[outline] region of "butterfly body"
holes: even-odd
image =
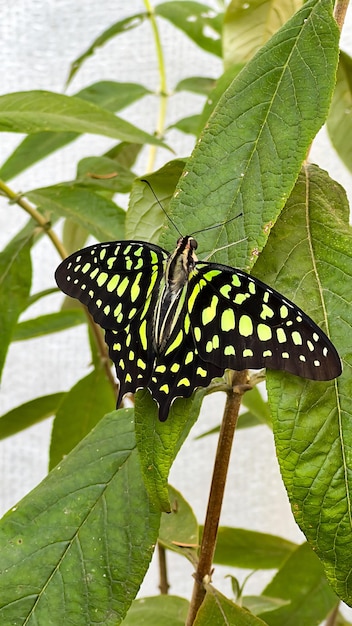
[[[213,377],[222,376],[225,369],[267,368],[284,370],[303,377],[318,380],[329,380],[341,375],[341,363],[336,350],[328,338],[302,310],[273,289],[242,271],[221,264],[199,261],[194,253],[198,242],[191,236],[179,238],[175,251],[170,254],[158,246],[141,241],[120,241],[93,245],[75,253],[62,262],[56,272],[57,285],[67,294],[78,299],[87,306],[94,319],[105,331],[110,356],[115,365],[120,385],[118,404],[126,393],[147,387],[159,406],[159,419],[165,421],[174,398],[191,396],[195,388],[207,386]]]

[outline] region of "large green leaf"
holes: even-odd
[[[56,626],[61,623],[83,626],[94,623],[115,626],[121,622],[138,590],[149,563],[157,537],[160,514],[153,508],[145,491],[134,435],[133,414],[132,410],[119,410],[105,416],[94,429],[35,490],[29,494],[3,518],[0,524],[0,624]]]
[[[65,395],[65,391],[52,394],[36,398],[12,409],[8,412],[0,417],[0,440],[17,433],[55,414]]]
[[[141,465],[146,487],[153,503],[164,512],[171,512],[167,479],[172,464],[180,448],[197,418],[200,410],[201,403],[206,390],[202,389],[195,393],[189,399],[176,399],[171,408],[167,422],[159,422],[157,412],[157,405],[147,390],[139,391],[135,397],[135,417],[136,439],[141,461]]]
[[[53,468],[87,435],[103,416],[116,406],[116,391],[112,388],[103,368],[97,367],[89,374],[77,382],[67,394],[58,408],[54,422],[51,439],[49,469]]]
[[[138,143],[147,143],[162,145],[161,141],[113,114],[109,111],[89,102],[76,97],[45,91],[27,91],[8,94],[0,97],[0,131],[26,133],[36,133],[40,131],[67,131],[81,133],[88,133],[102,135],[117,139]]]
[[[223,32],[223,55],[225,67],[229,67],[234,64],[246,62],[251,59],[261,46],[265,44],[269,39],[303,4],[303,0],[253,0],[249,3],[245,3],[241,0],[232,0],[228,6],[225,13]]]
[[[269,584],[263,591],[263,595],[289,600],[289,603],[282,606],[271,612],[265,612],[262,617],[269,626],[295,625],[304,626],[309,626],[320,623],[330,612],[336,604],[338,600],[335,594],[329,586],[325,577],[322,565],[308,544],[303,544],[295,550]]]
[[[230,625],[237,626],[267,626],[265,622],[251,613],[246,609],[235,604],[211,586],[207,592],[206,597],[198,612],[193,626],[226,626]]]
[[[218,533],[214,562],[219,564],[250,569],[271,569],[278,568],[282,563],[292,552],[296,546],[292,543],[280,537],[263,533],[237,528],[224,527],[220,526]]]
[[[295,301],[327,331],[338,350],[343,361],[344,372],[336,381],[324,382],[307,381],[296,377],[267,371],[267,383],[277,449],[282,474],[296,519],[325,566],[328,578],[340,596],[348,603],[352,603],[351,566],[352,558],[352,520],[350,502],[352,495],[352,464],[350,452],[352,441],[351,415],[352,381],[352,232],[348,223],[349,209],[344,191],[327,174],[311,165],[303,172],[254,269],[257,275]]]
[[[196,562],[199,544],[199,529],[197,521],[193,511],[188,503],[178,491],[169,485],[169,497],[171,505],[171,513],[162,513],[158,541],[166,548],[189,558],[193,564]]]
[[[123,626],[184,626],[187,617],[189,602],[183,598],[169,595],[158,595],[160,596],[141,598],[133,602],[126,618],[123,622]]]
[[[98,157],[86,157],[79,162],[77,170],[77,177],[73,184],[93,189],[102,190],[104,189],[113,193],[126,193],[130,190],[136,175],[116,161],[105,156]]]
[[[26,194],[28,198],[36,204],[44,209],[60,216],[70,218],[88,231],[101,241],[119,239],[124,239],[124,230],[125,212],[112,201],[88,189],[63,184],[59,184],[55,186],[32,190]]]
[[[4,364],[8,348],[13,336],[20,313],[26,308],[30,289],[32,276],[30,250],[32,242],[32,235],[24,237],[17,237],[10,242],[0,254],[0,327],[1,331],[0,350],[0,378]]]
[[[22,171],[67,144],[75,140],[79,136],[79,132],[67,131],[56,132],[52,131],[40,131],[26,137],[9,157],[0,169],[0,179],[7,180],[17,175]],[[116,112],[150,92],[141,85],[130,83],[120,83],[109,81],[102,81],[93,84],[74,95],[79,98],[96,104],[105,109]],[[137,144],[141,149],[141,144]]]
[[[345,53],[341,51],[340,55],[336,86],[327,123],[327,127],[331,141],[338,154],[346,166],[352,172],[352,58]]]
[[[197,44],[201,48],[217,56],[221,56],[221,34],[223,14],[214,12],[209,6],[201,3],[189,0],[173,0],[155,6],[154,10],[156,14],[168,20],[175,26],[181,30]]]
[[[163,209],[167,209],[174,190],[185,165],[185,160],[179,159],[175,159],[165,165],[154,173],[144,176],[151,186],[152,190],[147,183],[137,180],[133,186],[130,196],[129,207],[126,216],[126,238],[131,239],[139,239],[154,242],[158,242],[162,229],[165,216]],[[173,228],[173,238],[172,249],[176,247],[176,241],[179,233]]]
[[[87,318],[82,308],[75,308],[69,310],[61,311],[41,316],[18,323],[13,334],[13,341],[22,341],[64,330],[81,324],[87,321]]]
[[[199,248],[204,255],[229,244],[212,258],[242,268],[250,268],[264,245],[270,230],[291,191],[310,143],[324,121],[329,107],[335,76],[338,54],[339,32],[332,15],[332,3],[328,0],[310,0],[271,39],[244,68],[223,95],[213,113],[187,165],[170,209],[173,219],[183,233],[193,232],[195,222],[204,229],[216,223],[223,224],[222,228],[210,230],[199,234]],[[161,240],[169,248],[172,237],[170,229]]]

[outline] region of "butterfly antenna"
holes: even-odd
[[[219,226],[224,226],[230,222],[244,215],[242,214],[244,213],[239,213],[239,214],[229,219],[224,222],[219,223],[202,229],[195,231],[192,234],[192,236],[197,234],[217,228],[221,227]]]
[[[141,182],[146,183],[149,187],[155,198],[157,202],[166,216],[167,218],[181,237],[183,237],[182,233],[180,231],[175,223],[172,219],[167,213],[165,209],[153,189],[150,183],[147,179],[140,179]]]

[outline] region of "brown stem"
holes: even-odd
[[[197,569],[194,575],[195,581],[189,611],[186,622],[186,626],[192,626],[198,611],[204,599],[206,592],[203,581],[209,582],[212,571],[212,565],[223,498],[233,439],[236,426],[243,393],[252,387],[248,384],[249,379],[248,370],[233,372],[232,389],[228,392],[217,449],[209,498]]]
[[[17,194],[0,179],[0,193],[8,197],[11,202],[17,204],[31,216],[46,233],[51,240],[55,248],[56,248],[62,259],[66,258],[67,254],[65,249],[54,231],[51,229],[47,219],[40,213],[24,198],[19,194]]]
[[[326,622],[325,626],[337,626],[338,621],[339,610],[340,602],[338,602],[328,617]]]
[[[165,548],[158,542],[158,554],[159,564],[160,582],[159,587],[161,594],[167,595],[169,589],[169,585],[167,575],[166,552]]]
[[[336,21],[340,31],[341,31],[344,23],[345,17],[349,4],[349,0],[338,0],[335,2],[334,11],[334,17]]]

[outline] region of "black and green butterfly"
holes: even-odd
[[[316,380],[329,380],[341,375],[341,362],[335,347],[315,323],[298,307],[273,289],[242,271],[221,264],[198,261],[195,252],[198,243],[191,235],[179,238],[175,251],[170,254],[159,246],[141,241],[121,241],[96,244],[75,253],[62,262],[56,271],[56,281],[62,291],[84,303],[95,320],[105,331],[106,342],[120,383],[118,405],[126,393],[148,387],[159,408],[159,420],[166,421],[171,404],[178,397],[189,397],[197,387],[206,387],[212,378],[222,376],[225,369],[268,368],[286,371],[305,378]]]

